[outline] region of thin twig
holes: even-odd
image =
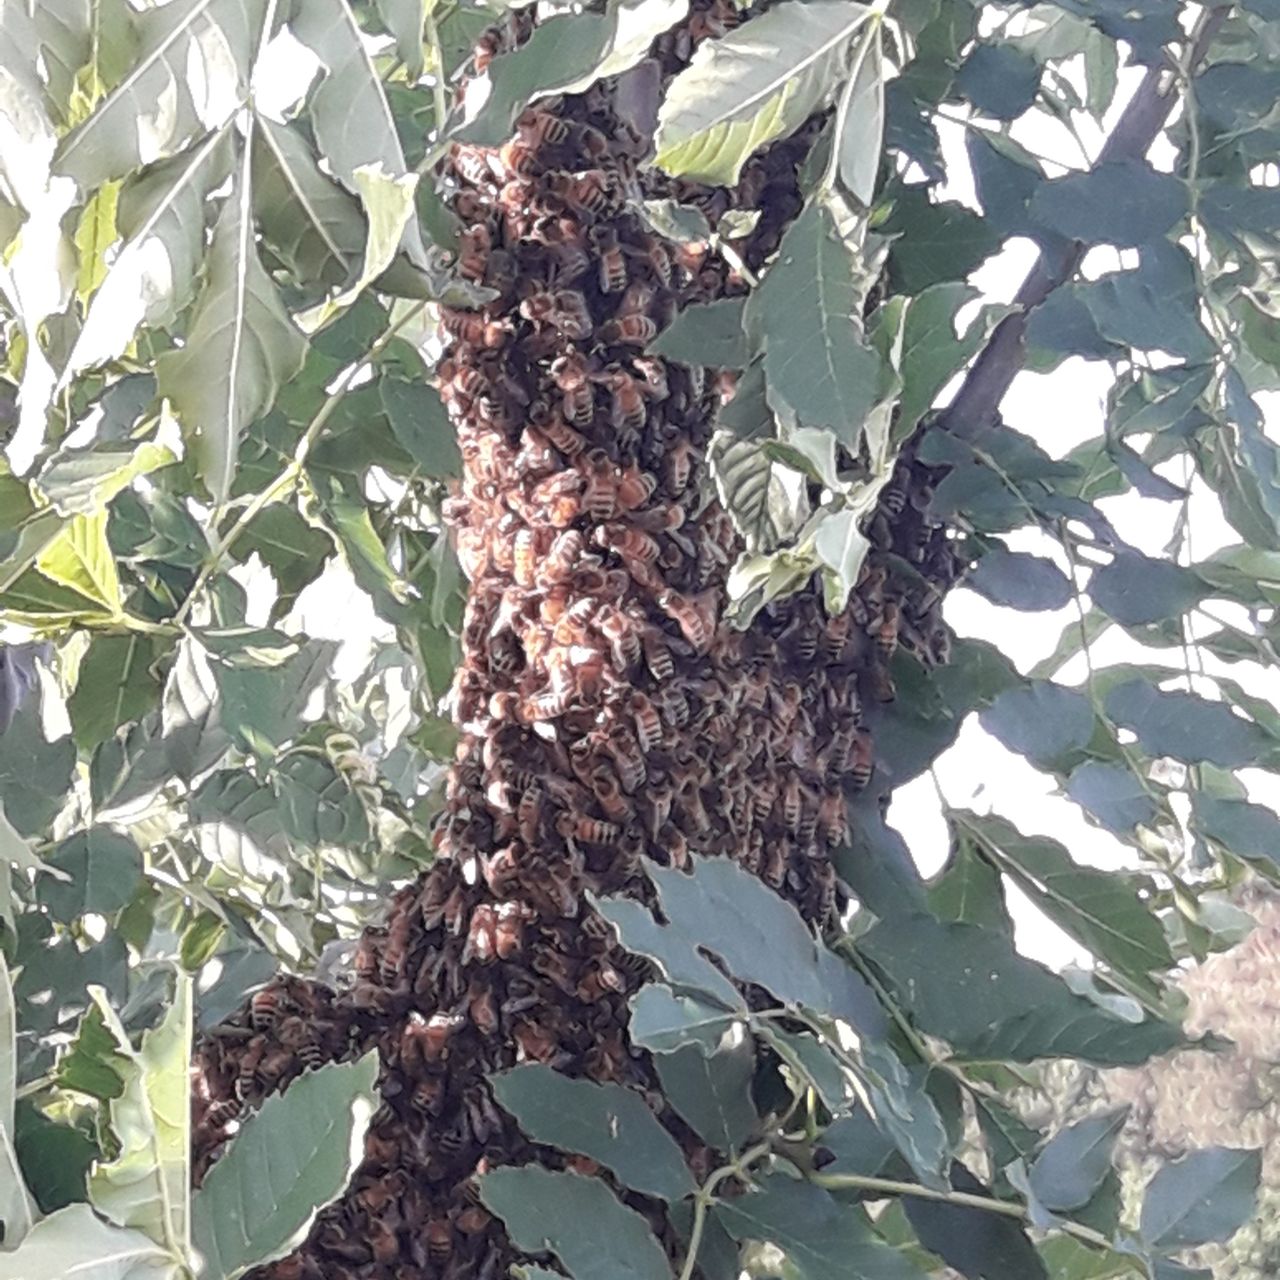
[[[713,1172],[700,1187],[694,1200],[694,1214],[686,1256],[679,1280],[692,1280],[696,1268],[697,1258],[708,1212],[714,1202],[716,1189],[729,1178],[743,1175],[751,1164],[769,1153],[771,1148],[769,1142],[762,1142],[744,1152],[740,1157]]]

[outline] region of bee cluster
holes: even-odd
[[[648,894],[643,858],[681,868],[692,853],[727,855],[767,881],[821,927],[844,906],[828,850],[846,837],[843,788],[867,785],[874,761],[863,706],[894,696],[888,664],[900,642],[931,662],[945,656],[937,607],[955,572],[948,541],[922,513],[926,476],[904,461],[870,532],[875,548],[848,610],[828,618],[816,589],[768,607],[746,633],[722,623],[726,576],[740,547],[729,515],[707,496],[705,455],[719,401],[732,389],[717,376],[645,353],[647,345],[682,306],[739,292],[745,285],[709,245],[666,242],[634,212],[648,138],[622,108],[623,89],[609,82],[528,108],[502,148],[455,145],[441,177],[462,229],[459,272],[494,294],[481,308],[443,310],[450,342],[438,374],[464,457],[464,479],[446,506],[469,587],[461,665],[450,697],[462,736],[436,836],[438,859],[417,883],[396,894],[383,925],[366,931],[356,955],[354,984],[321,1011],[314,1039],[286,1045],[299,1000],[287,980],[272,985],[240,1019],[249,1039],[224,1034],[200,1050],[208,1102],[196,1104],[203,1167],[241,1106],[281,1087],[303,1068],[376,1043],[381,1053],[380,1105],[366,1137],[366,1158],[345,1198],[321,1214],[301,1251],[254,1274],[274,1280],[339,1276],[477,1278],[504,1276],[514,1256],[501,1228],[480,1203],[476,1178],[490,1167],[534,1159],[553,1167],[583,1167],[583,1160],[531,1145],[493,1101],[484,1077],[523,1060],[644,1091],[700,1172],[711,1155],[662,1103],[649,1060],[628,1045],[626,998],[646,979],[646,963],[622,951],[585,893]],[[709,212],[750,201],[763,215],[741,249],[749,264],[765,261],[800,204],[796,174],[817,125],[752,160],[737,191],[677,190]],[[686,61],[693,42],[735,21],[729,0],[711,0],[655,48],[656,82]],[[478,65],[528,33],[530,9],[480,41]],[[677,1247],[658,1205],[627,1194],[669,1244]],[[247,1048],[268,1032],[293,1058]]]

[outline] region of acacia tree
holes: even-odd
[[[0,511],[0,790],[5,878],[3,1022],[14,1065],[0,1076],[1,1275],[416,1276],[925,1276],[1189,1276],[1182,1251],[1228,1238],[1251,1214],[1259,1153],[1223,1147],[1178,1152],[1125,1204],[1110,1159],[1125,1112],[1091,1114],[1051,1134],[1027,1125],[1010,1103],[1044,1061],[1125,1065],[1214,1040],[1183,1030],[1166,974],[1240,939],[1245,921],[1216,895],[1249,872],[1272,873],[1280,820],[1247,797],[1236,770],[1275,762],[1280,719],[1246,681],[1270,663],[1278,481],[1255,393],[1276,386],[1269,310],[1274,251],[1272,0],[1230,6],[798,0],[485,9],[416,0],[177,0],[158,6],[8,0],[0,7],[7,460]],[[892,791],[928,769],[972,713],[1142,860],[1137,873],[1097,872],[998,815],[947,809],[952,858],[925,883],[884,815]],[[1104,431],[1063,459],[999,417],[1014,376],[1079,353],[1114,372]],[[1022,673],[988,640],[952,636],[940,608],[963,570],[970,587],[1009,608],[1075,610],[1053,655]],[[1015,952],[1003,885],[1015,885],[1096,958],[1092,971],[1057,976]],[[966,278],[1012,237],[1034,242],[1038,261],[1011,306],[988,303]],[[1162,559],[1127,544],[1097,502],[1118,494],[1165,514],[1175,533]],[[1241,541],[1196,561],[1190,515],[1214,501]],[[1027,150],[1027,126],[1058,125],[1083,154],[1056,165]],[[1116,270],[1081,270],[1092,246],[1127,249]],[[963,128],[964,154],[943,154],[940,122]],[[978,209],[943,194],[967,169]],[[1103,631],[1132,643],[1104,665]]]

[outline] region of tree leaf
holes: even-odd
[[[1169,1250],[1229,1239],[1253,1214],[1262,1161],[1259,1151],[1212,1147],[1196,1151],[1161,1168],[1148,1184],[1144,1194],[1139,1230],[1148,1247]]]
[[[819,1187],[774,1173],[756,1181],[756,1188],[743,1195],[716,1203],[714,1214],[736,1240],[765,1240],[784,1251],[793,1274],[803,1280],[845,1280],[856,1275],[861,1280],[924,1280],[924,1274],[901,1253],[879,1240],[871,1229],[863,1211],[841,1203]]]
[[[63,873],[62,877],[41,879],[37,895],[42,905],[63,923],[71,923],[88,912],[111,916],[129,901],[142,879],[143,861],[141,852],[133,840],[106,827],[94,827],[61,841],[48,856],[48,865]]]
[[[743,164],[753,152],[775,138],[791,132],[827,100],[852,37],[867,19],[869,7],[849,0],[815,0],[803,6],[766,12],[719,39],[703,42],[687,68],[674,79],[660,110],[656,140],[656,163],[671,174],[691,180],[730,186],[737,182]]]
[[[221,697],[221,723],[246,749],[266,756],[297,735],[303,725],[303,713],[313,692],[325,679],[339,647],[336,641],[308,640],[298,653],[282,664],[269,667],[215,664],[214,671]]]
[[[252,59],[261,38],[266,6],[263,0],[179,0],[136,16],[140,48],[128,73],[90,116],[61,142],[55,161],[55,171],[71,175],[85,192],[106,180],[121,178],[138,167],[175,154],[200,132],[218,129],[243,103]]]
[[[1086,745],[1094,734],[1095,714],[1089,699],[1078,691],[1050,682],[1037,681],[1001,692],[992,703],[979,713],[982,726],[1011,750],[1023,755],[1041,768],[1050,768],[1059,760]]]
[[[1077,864],[1060,842],[1041,836],[1026,836],[1002,818],[962,812],[954,815],[958,825],[978,839],[988,853],[1049,918],[1116,970],[1139,980],[1172,967],[1174,963],[1162,925],[1126,877]]]
[[[189,1242],[189,1193],[190,1101],[189,1060],[192,1026],[191,980],[179,973],[175,993],[161,1023],[144,1034],[140,1050],[135,1052],[101,988],[90,992],[119,1043],[122,1054],[133,1063],[122,1095],[110,1102],[111,1125],[120,1145],[119,1156],[108,1162],[100,1162],[89,1178],[89,1195],[94,1207],[120,1226],[137,1228],[180,1257]]]
[[[277,784],[280,801],[279,813],[286,832],[307,844],[361,845],[370,837],[369,819],[360,797],[350,787],[346,779],[329,761],[312,756],[297,754],[280,761],[277,772]]]
[[[250,423],[270,408],[281,386],[300,371],[306,350],[305,340],[293,325],[257,255],[249,207],[250,192],[247,174],[227,199],[217,225],[209,258],[208,278],[193,315],[184,348],[163,354],[155,364],[161,393],[170,398],[191,440],[202,476],[217,504],[226,501],[233,481],[240,438]]]
[[[1094,1115],[1064,1128],[1047,1143],[1029,1170],[1029,1180],[1036,1197],[1045,1208],[1054,1212],[1066,1212],[1083,1208],[1097,1191],[1111,1170],[1112,1153],[1129,1113],[1128,1106]]]
[[[1005,42],[984,42],[977,43],[962,65],[956,79],[956,88],[983,114],[1001,120],[1013,120],[1033,105],[1039,92],[1041,69],[1033,59]]]
[[[379,397],[396,438],[427,476],[434,480],[461,475],[461,458],[455,431],[437,391],[426,383],[405,381],[385,375],[378,383]]]
[[[532,1140],[591,1157],[612,1171],[624,1185],[637,1191],[675,1201],[697,1190],[679,1147],[637,1093],[621,1086],[571,1079],[542,1064],[529,1063],[489,1077],[496,1098]]]
[[[1222,845],[1225,850],[1235,856],[1258,865],[1260,870],[1273,878],[1280,873],[1280,820],[1272,810],[1261,805],[1241,800],[1216,796],[1197,790],[1192,797],[1194,822],[1202,834]]]
[[[724,1034],[716,1051],[709,1058],[695,1045],[656,1055],[654,1061],[665,1097],[702,1140],[718,1152],[729,1153],[737,1149],[755,1129],[759,1120],[751,1100],[750,1087],[756,1064],[751,1038],[739,1025]]]
[[[425,14],[432,0],[374,0],[375,6],[382,23],[395,40],[397,55],[407,68],[410,80],[415,81],[422,75],[424,68],[423,33]]]
[[[62,515],[93,515],[102,509],[120,492],[140,476],[148,475],[177,461],[170,448],[149,441],[121,444],[99,444],[91,448],[66,452],[54,457],[39,476],[39,487]]]
[[[937,283],[961,280],[999,248],[1005,236],[999,228],[967,207],[955,201],[931,202],[924,186],[904,186],[896,192],[890,216],[881,229],[885,235],[897,237],[891,247],[888,266],[892,290],[915,295]]]
[[[380,170],[391,180],[405,177],[408,169],[382,82],[349,0],[308,0],[307,4],[296,7],[290,19],[290,31],[319,58],[327,73],[310,94],[308,106],[320,152],[333,172],[352,192],[361,189],[356,174],[364,165]],[[404,227],[401,246],[417,266],[425,266],[426,253],[417,221],[411,218]]]
[[[1157,802],[1129,767],[1090,759],[1073,770],[1066,784],[1067,795],[1110,830],[1121,836],[1127,836],[1137,825],[1151,825],[1160,812]]]
[[[554,1172],[534,1166],[500,1168],[479,1178],[481,1200],[505,1223],[515,1247],[529,1253],[553,1252],[574,1280],[670,1280],[671,1273],[664,1253],[639,1213],[621,1204],[602,1181],[567,1172]]]
[[[838,150],[838,174],[844,187],[863,207],[869,207],[873,200],[883,151],[885,126],[885,82],[881,23],[869,24],[853,55],[853,71],[841,98],[833,144]]]
[[[857,949],[886,975],[890,990],[905,1002],[919,1028],[950,1041],[960,1054],[978,1059],[1003,1058],[1024,1062],[1043,1057],[1072,1056],[1099,1063],[1135,1064],[1180,1042],[1177,1028],[1151,1018],[1137,1024],[1121,1019],[1071,991],[1056,975],[1014,951],[1010,940],[1001,932],[968,924],[945,924],[916,913],[877,924],[857,942]]]
[[[1026,611],[1038,611],[1061,608],[1071,601],[1073,593],[1071,583],[1061,569],[1050,559],[1009,550],[997,545],[987,549],[963,583],[994,603]]]
[[[100,612],[116,619],[122,612],[119,578],[106,534],[107,512],[103,510],[90,515],[77,515],[71,518],[57,535],[40,553],[36,561],[36,569],[46,579],[75,593]]]
[[[741,1016],[687,995],[677,994],[661,983],[648,983],[628,1001],[631,1012],[630,1035],[633,1044],[656,1053],[670,1053],[687,1046],[694,1046],[708,1056],[714,1053],[726,1028],[741,1020]]]
[[[1192,571],[1169,561],[1152,559],[1132,550],[1121,550],[1110,563],[1094,571],[1088,587],[1092,600],[1118,622],[1127,625],[1140,625],[1180,616],[1205,595],[1203,585]]]
[[[824,513],[814,533],[813,549],[826,568],[824,575],[824,596],[828,610],[833,615],[845,607],[849,596],[858,580],[862,566],[871,547],[870,539],[862,532],[860,515],[857,510],[846,507],[838,511]]]
[[[102,1221],[88,1204],[79,1203],[65,1206],[37,1223],[14,1252],[0,1254],[0,1276],[5,1280],[31,1280],[35,1277],[67,1277],[71,1280],[178,1280],[182,1273],[182,1261],[140,1231],[122,1229]]]
[[[929,910],[941,920],[968,923],[1010,932],[1011,926],[1004,897],[1003,881],[997,868],[979,852],[979,846],[971,840],[955,839],[949,857],[941,872],[930,884],[927,898]]]
[[[746,367],[751,357],[750,345],[743,329],[745,301],[741,298],[725,298],[714,302],[691,305],[682,309],[671,324],[665,328],[648,348],[651,352],[686,364],[738,369]]]
[[[1172,229],[1187,210],[1186,185],[1174,175],[1158,172],[1143,160],[1106,161],[1087,171],[1045,181],[1032,194],[1028,207],[1032,218],[1042,226],[1089,245],[1109,243],[1118,247],[1136,247],[1160,237]]]
[[[154,327],[166,324],[190,301],[202,264],[208,196],[227,177],[229,149],[226,132],[219,131],[172,158],[156,163],[127,183],[120,196],[118,222],[124,241],[93,298],[62,375],[64,385],[77,372],[118,358],[133,340],[141,324]]]
[[[780,395],[804,425],[832,428],[845,446],[856,452],[866,416],[879,396],[880,360],[863,338],[858,266],[851,250],[839,234],[832,211],[825,203],[812,202],[785,233],[778,257],[749,304],[750,323],[759,323],[765,342],[764,368],[771,396]],[[828,7],[824,1],[806,8]]]
[[[211,1170],[192,1200],[192,1242],[203,1261],[197,1275],[232,1280],[254,1266],[284,1256],[302,1240],[317,1212],[343,1191],[363,1155],[364,1134],[375,1105],[376,1054],[368,1054],[354,1063],[327,1065],[300,1077],[284,1093],[267,1098],[260,1111],[249,1119]]]
[[[46,838],[48,825],[62,807],[75,767],[75,747],[69,735],[50,741],[45,738],[38,707],[29,700],[18,712],[0,737],[0,794],[7,823],[21,836]]]
[[[749,551],[770,551],[799,533],[803,511],[798,505],[802,500],[802,495],[794,481],[798,474],[765,452],[758,441],[739,441],[720,431],[713,440],[709,459],[711,473],[721,502],[731,516]]]
[[[231,737],[221,722],[217,682],[204,651],[188,637],[180,643],[174,665],[170,670],[162,700],[161,724],[164,756],[173,771],[187,782],[215,765],[231,744]]]
[[[1274,744],[1258,726],[1234,714],[1226,704],[1210,701],[1182,691],[1161,692],[1141,678],[1119,684],[1109,692],[1105,700],[1107,715],[1118,724],[1134,731],[1144,749],[1153,756],[1170,756],[1188,763],[1207,761],[1228,769],[1256,763],[1274,749]]]
[[[301,282],[335,285],[345,282],[359,259],[367,235],[359,201],[321,170],[316,156],[297,125],[281,124],[255,113],[252,171],[254,210],[262,228],[264,240]]]

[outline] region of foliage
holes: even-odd
[[[1280,718],[1258,688],[1275,659],[1280,478],[1257,396],[1280,388],[1273,293],[1280,199],[1259,175],[1276,146],[1274,6],[1079,5],[779,0],[703,44],[649,115],[670,200],[650,220],[738,266],[748,299],[668,328],[658,350],[738,372],[709,454],[713,485],[743,539],[729,612],[741,627],[817,575],[834,613],[861,579],[878,509],[913,502],[954,526],[976,590],[1000,607],[1071,611],[1054,655],[1027,674],[982,640],[894,631],[897,699],[869,710],[878,753],[872,789],[849,785],[852,833],[833,856],[856,901],[840,936],[817,939],[787,902],[725,861],[652,874],[661,915],[621,898],[599,908],[656,975],[632,1001],[632,1041],[653,1053],[668,1102],[726,1161],[695,1182],[671,1137],[637,1098],[522,1065],[493,1084],[530,1139],[597,1163],[621,1186],[683,1212],[684,1274],[865,1274],[1173,1275],[1180,1251],[1226,1240],[1251,1214],[1258,1159],[1214,1134],[1188,1134],[1121,1221],[1111,1163],[1114,1115],[1047,1134],[1019,1121],[1008,1097],[1055,1058],[1134,1066],[1224,1025],[1183,1026],[1167,973],[1235,942],[1240,920],[1212,905],[1247,873],[1277,879],[1280,821],[1244,784],[1280,762]],[[441,305],[482,301],[431,175],[450,142],[502,143],[527,102],[622,73],[642,85],[648,41],[685,16],[670,0],[610,0],[603,12],[553,13],[522,48],[493,60],[487,101],[454,101],[453,78],[479,32],[503,13],[446,0],[174,0],[156,6],[0,3],[0,627],[0,1043],[0,1274],[231,1275],[285,1250],[349,1176],[372,1094],[370,1065],[327,1067],[251,1117],[203,1189],[188,1201],[187,1047],[283,965],[331,977],[392,886],[427,864],[453,733],[447,718],[466,588],[442,521],[458,451],[433,382]],[[951,855],[939,877],[923,884],[881,812],[884,795],[928,769],[971,714],[1132,853],[1132,871],[1100,872],[1001,816],[948,807]],[[670,1272],[647,1222],[600,1179],[530,1167],[493,1171],[480,1192],[522,1246],[586,1276]],[[749,182],[760,148],[810,122],[821,131],[803,170],[804,202],[759,274],[736,257],[742,227],[677,198],[695,182]],[[1103,430],[1059,458],[995,410],[1023,361],[1042,372],[1081,355],[1111,370]],[[1079,138],[1114,105],[1122,60],[1158,74],[1168,49],[1176,72],[1167,98],[1141,88],[1099,154],[1046,164],[1026,149],[1024,124]],[[1017,887],[1094,959],[1090,973],[1055,974],[1017,953],[1001,886]],[[1012,308],[986,299],[968,277],[1015,237],[1035,241],[1043,258]],[[1174,517],[1162,555],[1122,537],[1113,498]],[[246,1153],[284,1133],[302,1190],[262,1186]],[[1191,521],[1218,511],[1239,541],[1205,556]],[[964,158],[942,148],[941,122],[965,133]],[[909,488],[904,448],[934,477]],[[1102,634],[1134,646],[1107,665]],[[950,197],[969,169],[975,205]]]

